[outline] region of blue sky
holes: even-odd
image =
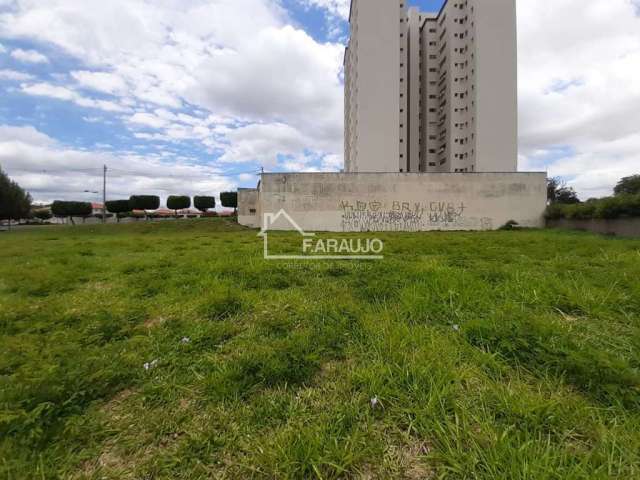
[[[0,166],[42,201],[64,198],[87,199],[84,190],[99,190],[102,164],[110,166],[109,198],[127,197],[132,194],[210,194],[241,186],[255,186],[257,171],[336,171],[342,165],[342,52],[347,33],[348,0],[166,0],[156,5],[140,0],[0,0]],[[640,93],[635,79],[640,73],[640,22],[633,5],[626,0],[592,0],[586,8],[579,0],[562,0],[544,8],[535,0],[518,0],[519,19],[520,169],[544,170],[567,179],[585,197],[607,194],[620,176],[639,170]],[[416,0],[409,3],[427,11],[438,11],[442,1]],[[614,28],[607,18],[618,18]],[[557,22],[547,22],[550,14]]]

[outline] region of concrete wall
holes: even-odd
[[[238,222],[243,225],[255,228],[260,228],[261,224],[259,210],[259,195],[257,189],[238,189]]]
[[[295,220],[302,229],[310,231],[418,231],[441,230],[492,230],[500,227],[511,219],[526,227],[544,227],[543,213],[546,207],[546,173],[405,174],[397,173],[375,174],[332,174],[314,173],[309,174],[263,174],[258,195],[258,214],[276,214],[283,210]],[[290,231],[293,227],[281,218],[271,229]],[[243,216],[239,221],[248,226],[256,226],[254,220],[245,221]],[[251,196],[239,195],[239,201],[251,201]]]
[[[551,220],[546,223],[549,228],[557,228],[566,229],[587,231],[600,234],[613,235],[627,237],[640,238],[640,218],[621,218],[608,220],[604,219],[582,220],[565,219]]]

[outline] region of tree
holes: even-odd
[[[557,197],[556,202],[562,204],[579,204],[580,202],[578,195],[572,187],[564,187],[557,191]]]
[[[220,194],[220,198],[222,206],[229,208],[234,208],[234,213],[236,212],[238,201],[238,196],[237,192],[223,192]]]
[[[614,189],[614,193],[616,196],[628,194],[632,195],[635,194],[640,194],[640,174],[636,174],[631,176],[625,177],[620,180]]]
[[[129,200],[116,200],[112,201],[106,201],[106,208],[109,213],[115,214],[117,222],[119,223],[120,215],[127,213],[131,211],[130,203]]]
[[[215,208],[216,204],[215,197],[209,196],[194,196],[194,207],[203,213],[207,213],[207,210]]]
[[[551,177],[547,179],[547,203],[552,204],[556,203],[557,191],[560,187],[561,181],[559,178]]]
[[[46,208],[40,208],[33,211],[32,214],[34,217],[42,221],[50,220],[52,218],[52,214],[50,210]]]
[[[188,209],[191,205],[191,201],[190,197],[186,196],[169,196],[167,200],[167,208],[175,211],[177,217],[177,210]]]
[[[142,195],[135,196],[131,196],[129,200],[130,210],[141,210],[145,211],[145,218],[146,216],[146,210],[157,210],[160,205],[160,199],[158,196]]]
[[[31,196],[16,183],[13,181],[0,169],[0,219],[5,220],[9,220],[9,229],[11,226],[11,220],[19,220],[23,218],[27,218],[30,214],[32,201]]]
[[[549,204],[572,204],[581,203],[575,191],[572,187],[568,187],[562,179],[556,177],[547,179],[547,199]]]
[[[52,213],[57,217],[69,218],[74,226],[75,224],[73,217],[81,217],[85,218],[93,213],[92,204],[87,202],[67,201],[54,201],[51,208]]]

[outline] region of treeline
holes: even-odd
[[[11,227],[11,221],[34,219],[45,221],[50,219],[54,216],[71,219],[72,224],[74,217],[85,218],[91,216],[102,216],[102,212],[95,212],[92,203],[83,201],[54,201],[50,208],[33,206],[31,195],[9,178],[0,166],[0,220],[9,220],[9,227]],[[160,197],[152,195],[134,195],[127,199],[107,201],[104,207],[110,216],[115,215],[118,220],[124,215],[132,215],[136,212],[142,211],[146,217],[154,216],[154,212],[160,208]],[[191,208],[193,200],[193,206],[203,214],[216,207],[216,200],[214,196],[196,196],[192,198],[185,195],[172,195],[167,198],[167,208],[174,211],[177,216],[179,210],[185,210]],[[222,192],[220,194],[221,206],[228,208],[233,208],[237,214],[237,192]]]
[[[27,218],[30,214],[31,210],[32,202],[31,196],[15,182],[11,180],[5,172],[0,167],[0,220],[9,220],[9,228],[11,225],[11,220],[19,220],[23,218]]]
[[[115,215],[117,220],[125,216],[132,215],[134,211],[152,212],[159,209],[161,201],[159,196],[149,195],[134,195],[127,199],[107,201],[105,205],[106,211],[110,214]],[[56,201],[52,203],[51,212],[55,217],[68,217],[73,221],[73,217],[86,217],[93,213],[92,204],[88,202],[66,201]],[[184,195],[172,195],[167,198],[167,208],[174,211],[177,216],[179,210],[191,209],[192,203],[191,197]],[[193,206],[203,214],[216,207],[216,200],[214,196],[194,196],[193,201]],[[222,207],[237,209],[237,192],[222,192],[220,195]]]
[[[614,190],[614,196],[597,199],[590,199],[582,203],[575,194],[571,195],[572,190],[564,186],[559,187],[563,190],[560,195],[556,195],[556,201],[549,195],[550,204],[547,208],[545,216],[548,220],[565,219],[578,219],[582,220],[597,219],[614,219],[628,217],[640,217],[640,175],[634,175],[620,180]],[[558,182],[554,178],[550,181]]]

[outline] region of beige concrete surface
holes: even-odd
[[[554,228],[575,230],[586,231],[599,234],[610,235],[633,238],[640,238],[640,218],[621,218],[617,219],[592,219],[588,220],[570,219],[563,219],[551,220],[546,223],[549,228]]]
[[[307,174],[263,174],[258,190],[245,190],[239,194],[240,210],[240,223],[254,227],[263,222],[264,214],[276,214],[283,210],[305,231],[334,231],[341,232],[386,231],[477,230],[496,230],[510,220],[514,220],[524,227],[543,227],[546,204],[546,173],[409,174],[391,173],[381,174],[311,173]],[[291,230],[295,229],[283,216],[268,229],[277,230]],[[247,214],[254,210],[254,217]]]

